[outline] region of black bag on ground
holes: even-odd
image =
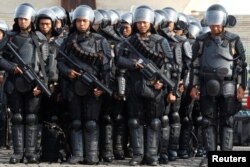
[[[69,156],[69,148],[66,137],[64,132],[58,125],[54,123],[44,122],[43,129],[42,146],[42,150],[41,161],[46,162],[58,162],[59,159],[62,162],[68,161],[67,160]]]

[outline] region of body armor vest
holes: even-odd
[[[100,76],[100,70],[102,69],[99,69],[100,65],[102,62],[103,51],[101,45],[101,38],[95,37],[94,34],[89,34],[84,37],[85,38],[80,37],[76,34],[70,39],[69,43],[70,43],[67,48],[67,50],[70,50],[70,56],[75,63],[76,61],[78,65],[84,68],[85,71],[87,71],[92,74],[99,78]],[[83,96],[87,94],[91,89],[87,84],[83,84],[80,80],[75,80],[73,84],[73,88],[76,94],[80,96]]]
[[[168,36],[168,39],[167,37],[170,46],[173,52],[174,60],[175,62],[181,70],[182,64],[183,66],[182,57],[182,51],[181,44],[175,36]]]
[[[223,41],[217,44],[214,40],[211,40],[209,43],[205,44],[203,50],[203,54],[201,57],[201,63],[202,71],[206,76],[206,74],[219,72],[219,75],[222,77],[232,77],[233,71],[233,63],[232,59],[233,57],[231,53],[230,52],[230,46],[228,42],[227,43],[225,46]],[[224,73],[223,73],[221,69],[223,69]]]
[[[27,65],[34,69],[37,69],[38,71],[38,67],[36,67],[37,58],[36,53],[36,49],[34,44],[33,43],[32,39],[29,34],[22,34],[20,33],[13,37],[12,42],[16,45],[18,50],[17,50],[20,56]],[[30,91],[34,85],[31,84],[33,83],[29,83],[21,76],[19,75],[14,78],[14,82],[15,86],[18,91],[23,93],[24,92]]]
[[[233,73],[233,57],[230,51],[230,45],[228,41],[226,40],[222,41],[220,37],[216,39],[211,38],[209,41],[205,41],[203,48],[203,51],[201,57],[201,71],[200,73],[203,80],[205,82],[204,87],[206,91],[207,94],[211,96],[223,95],[225,97],[234,96],[235,90],[235,84],[232,77]]]
[[[12,41],[18,48],[18,52],[20,55],[20,56],[24,61],[27,65],[34,65],[35,63],[35,58],[36,60],[35,53],[35,45],[33,43],[32,39],[29,34],[25,34],[21,35],[19,34],[15,36]],[[32,66],[33,68],[35,67],[33,66]]]
[[[135,34],[137,35],[132,36],[129,40],[134,47],[146,58],[147,58],[151,60],[155,63],[158,68],[161,68],[164,63],[164,59],[166,58],[160,53],[163,53],[162,49],[159,42],[160,38],[157,38],[157,36],[151,35],[150,36],[148,40],[142,40],[139,36],[139,34]]]
[[[101,62],[97,61],[102,59],[101,55],[100,52],[102,52],[101,43],[101,39],[97,39],[92,36],[91,37],[87,37],[82,39],[78,39],[76,35],[72,40],[72,46],[75,57],[76,56],[86,63],[92,66],[94,66]],[[71,49],[70,47],[69,49]]]

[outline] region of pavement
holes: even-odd
[[[9,158],[13,151],[9,149],[1,148],[0,151],[0,167],[24,167],[77,167],[84,166],[80,164],[78,165],[71,165],[67,163],[47,163],[43,162],[38,164],[31,164],[21,163],[13,165],[14,164],[8,164]],[[160,165],[158,166],[171,167],[198,167],[200,162],[202,158],[194,157],[196,158],[184,159],[177,159],[176,161],[172,161],[170,162],[166,165]],[[98,166],[101,167],[113,167],[128,166],[129,158],[128,159],[122,160],[116,160],[111,163],[108,163],[100,162]],[[235,145],[234,150],[239,151],[250,151],[250,146],[236,146]],[[141,165],[140,167],[147,166],[145,165]],[[89,165],[83,165],[86,166],[91,166]]]

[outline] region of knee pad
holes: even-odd
[[[140,128],[139,127],[140,125],[138,119],[130,119],[129,118],[128,123],[129,128],[134,129]]]
[[[169,126],[169,119],[167,115],[163,115],[165,116],[162,116],[162,120],[161,121],[163,129],[164,128],[168,126]]]
[[[86,122],[85,127],[88,132],[89,132],[93,131],[97,129],[97,123],[96,122],[92,120],[93,121],[90,121]]]
[[[150,128],[155,131],[158,131],[159,130],[161,126],[161,122],[160,119],[156,118],[154,119],[150,122]]]
[[[23,120],[23,118],[21,114],[19,113],[15,113],[13,116],[12,121],[13,125],[20,124],[22,124]]]
[[[104,125],[107,125],[112,124],[112,119],[110,115],[104,115],[103,117],[103,121]]]
[[[80,130],[82,125],[80,120],[74,120],[72,123],[72,129],[76,130]]]
[[[171,116],[172,116],[172,120],[173,122],[171,123],[175,124],[176,123],[180,123],[180,117],[178,112],[173,112]]]
[[[182,121],[182,124],[185,125],[189,126],[191,122],[188,116],[185,116]]]
[[[34,125],[38,123],[38,118],[36,114],[27,114],[26,119],[26,124],[29,125]]]
[[[233,116],[230,116],[226,117],[225,123],[226,121],[226,126],[230,127],[231,128],[235,127],[234,126],[234,117]]]
[[[119,125],[124,124],[124,119],[123,115],[119,114],[115,117],[115,119],[114,120],[116,125]]]
[[[213,125],[212,119],[207,117],[203,117],[202,121],[202,125],[201,123],[202,127],[207,127]]]
[[[197,125],[201,125],[202,123],[203,117],[202,116],[198,116],[196,119]]]

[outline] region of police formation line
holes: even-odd
[[[143,164],[155,166],[159,164],[166,164],[179,158],[187,159],[193,156],[204,157],[199,166],[207,166],[207,152],[216,150],[219,143],[221,150],[232,150],[233,144],[233,115],[239,111],[246,86],[246,71],[245,52],[239,36],[226,30],[236,24],[235,17],[227,13],[223,6],[216,4],[210,6],[207,10],[202,21],[179,12],[171,7],[166,7],[160,10],[152,10],[149,6],[143,5],[139,6],[132,12],[119,13],[115,10],[92,9],[85,5],[77,6],[73,12],[69,13],[59,6],[45,8],[35,11],[33,6],[27,2],[17,6],[15,11],[13,28],[10,30],[5,22],[0,22],[0,35],[1,39],[0,48],[0,68],[5,71],[5,79],[2,93],[6,98],[6,104],[11,116],[11,137],[14,152],[8,163],[15,164],[25,161],[30,163],[66,161],[72,164],[82,163],[92,165],[97,164],[101,161],[111,162],[115,159],[123,159],[130,157],[129,165],[133,166]],[[216,141],[219,134],[220,142]]]

